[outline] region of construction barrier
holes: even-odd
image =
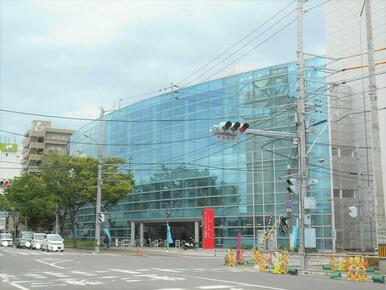
[[[226,266],[235,267],[236,265],[236,253],[235,251],[231,249],[231,251],[230,249],[225,257],[225,264]]]
[[[258,250],[257,249],[254,253],[253,251],[253,256],[255,260],[255,264],[256,264],[260,272],[267,272],[269,271],[269,267],[264,257],[264,253],[262,251]]]
[[[288,270],[288,254],[287,252],[283,252],[276,255],[275,256],[273,269],[272,273],[277,274],[287,274]]]
[[[386,257],[386,244],[380,244],[378,248],[379,256],[382,257]]]

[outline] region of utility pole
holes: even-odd
[[[385,208],[386,206],[384,196],[382,168],[380,144],[378,109],[377,91],[376,84],[376,76],[374,56],[374,49],[372,28],[371,9],[370,0],[365,0],[366,18],[367,46],[369,82],[369,93],[371,108],[372,147],[373,167],[373,176],[374,190],[376,213],[376,238],[378,246],[382,245],[386,248],[386,225]]]
[[[357,149],[356,149],[354,153],[355,155],[355,160],[357,175],[357,185],[356,183],[357,189],[356,196],[357,216],[357,224],[359,237],[360,243],[358,243],[361,251],[364,251],[364,244],[363,225],[363,220],[361,214],[361,209],[360,190],[360,176],[359,161],[359,157]]]
[[[103,108],[101,108],[100,115],[99,133],[98,158],[98,163],[97,186],[96,208],[95,225],[95,239],[96,243],[95,252],[99,254],[100,248],[100,226],[99,215],[101,212],[101,206],[102,184],[102,160],[103,152],[104,132],[104,121],[103,123],[104,116],[104,112]]]
[[[304,64],[303,43],[303,0],[297,0],[297,80],[298,84],[297,87],[298,99],[297,104],[298,148],[298,168],[299,190],[299,253],[301,257],[301,263],[304,269],[307,270],[307,262],[304,245],[304,198],[307,197],[308,176],[306,142],[306,125],[305,102]]]

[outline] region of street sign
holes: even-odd
[[[317,179],[309,179],[308,181],[308,185],[315,185],[319,183],[319,180]]]
[[[98,213],[98,216],[99,222],[104,222],[105,220],[105,215],[102,213]]]
[[[288,200],[290,201],[287,201],[285,205],[286,207],[286,211],[287,213],[291,213],[292,211],[293,205],[292,201]]]

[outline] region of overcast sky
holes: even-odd
[[[294,1],[290,0],[213,0],[199,1],[195,0],[165,1],[161,0],[147,1],[115,0],[111,1],[81,0],[0,0],[0,107],[4,109],[63,116],[97,117],[100,106],[110,108],[122,98],[122,103],[131,102],[138,99],[135,95],[167,87],[171,82],[176,83],[230,47],[239,40],[260,26],[273,15]],[[233,60],[252,49],[250,53],[234,63],[239,70],[249,70],[296,60],[296,22],[291,25],[255,49],[260,43],[294,19],[296,15],[295,3],[252,35],[247,40],[257,36],[287,14],[289,15],[231,58],[196,80],[204,80]],[[317,54],[325,54],[323,5],[305,14],[305,50]],[[33,117],[0,112],[0,129],[23,134],[29,127]],[[77,121],[67,121],[51,118],[54,127],[77,129],[85,123]],[[322,0],[311,0],[305,5],[308,9],[319,4]],[[0,132],[1,137],[12,136]],[[225,73],[220,71],[215,77]]]

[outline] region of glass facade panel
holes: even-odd
[[[165,222],[165,210],[170,212],[170,222],[201,222],[203,208],[212,207],[215,211],[215,229],[217,246],[234,246],[239,232],[245,237],[242,243],[253,244],[253,218],[257,231],[264,230],[269,216],[286,215],[285,203],[289,198],[294,203],[291,224],[295,226],[298,213],[298,195],[289,195],[285,177],[297,173],[297,146],[292,139],[240,133],[235,141],[217,140],[209,131],[210,127],[222,121],[248,122],[253,129],[296,132],[296,65],[286,64],[231,76],[181,89],[176,92],[161,95],[124,107],[105,116],[106,122],[91,122],[76,132],[71,138],[71,154],[97,156],[98,147],[91,139],[99,140],[100,125],[103,132],[104,155],[123,158],[134,175],[136,184],[130,194],[109,210],[113,219],[111,227],[113,238],[129,238],[131,234],[131,222],[150,224]],[[324,145],[329,143],[327,122],[315,126],[315,133],[308,136],[309,158],[309,177],[320,181],[310,187],[309,196],[315,197],[317,208],[309,211],[312,216],[312,226],[317,227],[317,244],[320,249],[328,249],[332,247],[331,213],[331,194],[329,170],[329,147]],[[305,70],[306,88],[308,103],[307,118],[312,124],[327,118],[327,101],[325,95],[316,93],[326,90],[325,75],[321,69]],[[94,226],[94,212],[91,206],[85,206],[79,210],[79,233],[81,237],[92,238]],[[284,247],[289,245],[288,237],[282,237],[276,232],[276,247]],[[314,67],[324,67],[323,59],[312,59],[307,61]]]

